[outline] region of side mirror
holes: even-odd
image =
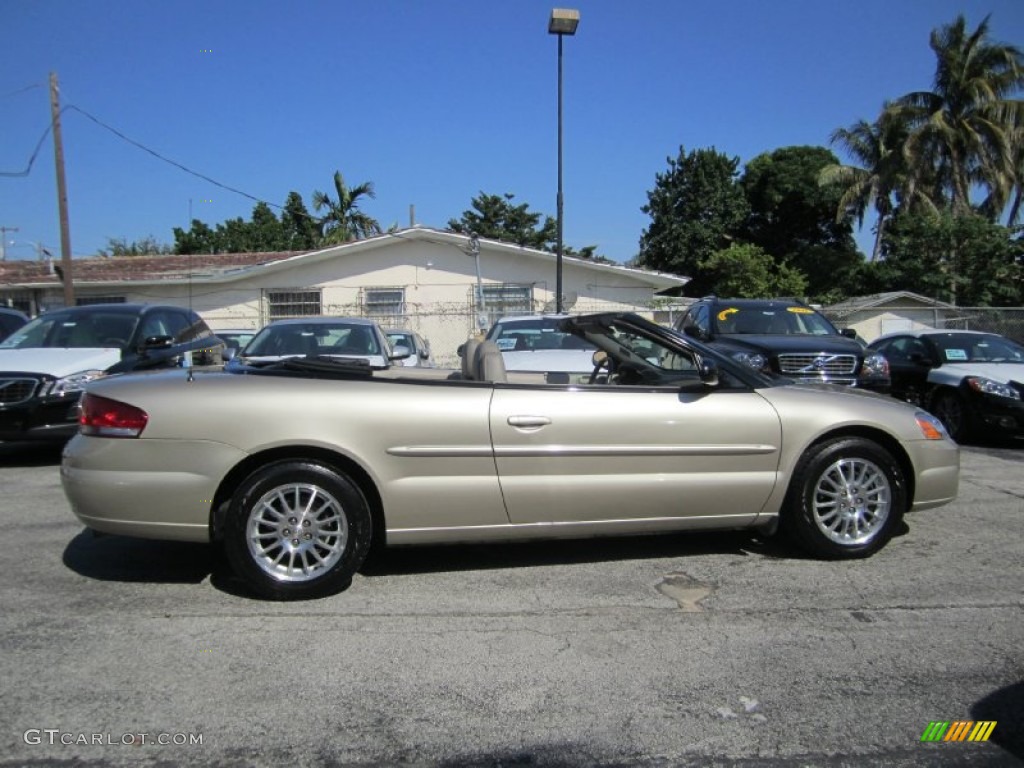
[[[429,350],[425,349],[421,349],[419,352],[419,357],[423,360],[428,360],[430,356]]]
[[[709,336],[703,329],[696,325],[691,325],[684,326],[683,331],[684,335],[694,338],[701,341],[706,341]]]
[[[840,334],[845,337],[853,339],[857,339],[857,333],[855,329],[851,328],[844,328],[840,330]]]
[[[702,383],[707,387],[716,387],[719,383],[719,370],[716,360],[702,358],[699,363],[698,374]]]
[[[227,362],[233,359],[238,355],[239,349],[235,347],[225,347],[222,351],[221,356],[223,362]]]
[[[465,344],[460,344],[457,349],[457,354],[459,358],[463,358],[464,356],[465,348]]]
[[[403,360],[410,357],[412,353],[409,348],[403,345],[399,345],[393,348],[392,353],[389,357],[389,360],[394,361]]]
[[[169,335],[159,335],[155,336],[150,336],[145,338],[139,350],[140,353],[151,351],[163,350],[172,347],[174,339]]]

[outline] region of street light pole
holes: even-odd
[[[549,33],[558,35],[557,120],[557,199],[556,203],[557,229],[556,260],[556,314],[563,314],[563,129],[562,124],[563,84],[562,69],[563,35],[574,35],[578,26],[580,15],[578,10],[570,9],[553,9],[549,21]]]

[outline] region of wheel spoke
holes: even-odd
[[[876,464],[863,458],[853,457],[837,460],[821,472],[814,490],[812,510],[814,521],[821,533],[834,543],[852,545],[865,543],[878,533],[888,518],[891,493],[888,477]]]
[[[288,483],[270,489],[253,506],[247,524],[247,542],[250,555],[261,570],[277,580],[288,582],[310,581],[335,566],[344,556],[348,545],[348,524],[344,509],[338,499],[323,487],[308,483]]]

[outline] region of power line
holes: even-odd
[[[24,177],[28,176],[43,144],[52,129],[52,121],[47,126],[36,145],[34,150],[24,171],[12,172],[0,171],[0,176],[7,177]],[[68,108],[66,107],[59,112],[61,114]]]
[[[165,162],[216,186],[255,201],[283,210],[282,206],[274,204],[218,181],[206,175],[193,170],[178,162],[164,156],[152,149],[132,139],[88,112],[75,105],[69,104],[64,108],[75,110],[94,122],[117,136],[123,140]]]

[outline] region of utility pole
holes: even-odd
[[[10,227],[0,226],[0,261],[6,261],[6,232],[15,232],[20,231],[15,227]]]
[[[56,72],[50,72],[51,117],[54,143],[59,215],[61,236],[61,262],[65,306],[70,307],[75,305],[72,271],[72,260],[63,151],[60,117],[59,92]]]

